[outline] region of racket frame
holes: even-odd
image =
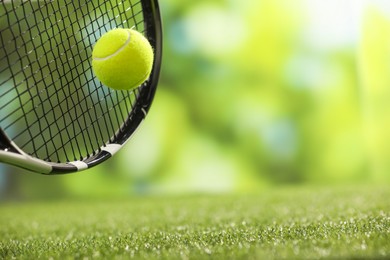
[[[105,161],[113,156],[129,139],[139,126],[146,116],[151,106],[156,90],[160,73],[162,58],[162,26],[158,0],[141,1],[144,20],[145,35],[153,47],[154,51],[154,62],[151,74],[147,82],[139,90],[136,101],[132,110],[122,127],[115,135],[115,142],[108,142],[97,151],[96,154],[82,160],[63,163],[48,162],[31,156],[27,154],[21,149],[11,140],[7,136],[0,126],[0,162],[6,163],[12,165],[32,171],[44,174],[63,174],[76,172],[93,167]]]

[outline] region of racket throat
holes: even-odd
[[[52,172],[52,166],[49,164],[43,161],[30,156],[17,147],[17,145],[10,140],[0,127],[0,162],[9,164],[29,170],[41,173],[47,174]]]
[[[1,128],[0,129],[0,150],[12,152],[17,153],[19,153],[19,151],[13,147],[12,143]]]

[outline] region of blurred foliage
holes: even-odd
[[[219,0],[207,1],[168,0],[160,2],[164,25],[164,57],[160,85],[150,114],[133,138],[119,154],[106,163],[88,171],[70,176],[48,177],[28,173],[14,174],[18,169],[2,167],[3,195],[55,197],[66,195],[83,196],[118,196],[137,193],[166,192],[240,192],[255,191],[270,185],[297,183],[348,183],[389,182],[390,157],[390,83],[390,11],[389,4],[370,1],[357,1],[263,0],[259,1]]]

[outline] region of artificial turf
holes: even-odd
[[[145,259],[325,259],[341,258],[345,259],[390,258],[390,189],[385,187],[359,187],[349,188],[340,187],[336,188],[279,188],[262,192],[255,195],[223,195],[175,196],[165,197],[157,196],[110,200],[99,200],[2,203],[0,207],[0,259],[68,258],[91,259],[97,258],[112,259],[126,259],[130,258]]]

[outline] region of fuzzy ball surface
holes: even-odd
[[[123,29],[119,28],[110,31],[104,34],[97,42],[93,49],[92,56],[92,67],[95,74],[100,81],[105,85],[116,90],[130,90],[138,87],[149,78],[153,64],[153,50],[148,40],[140,33],[131,29]]]

